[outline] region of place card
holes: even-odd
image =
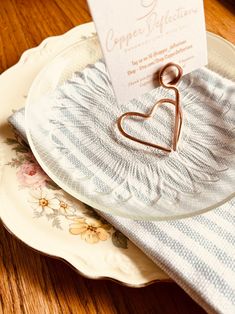
[[[151,90],[156,86],[156,74],[159,69],[168,62],[174,62],[178,64],[183,68],[184,74],[188,73],[207,64],[207,52],[206,37],[203,0],[113,0],[88,0],[90,8],[96,27],[106,63],[118,102],[123,103],[138,97]]]

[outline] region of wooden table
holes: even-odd
[[[195,303],[174,283],[158,283],[146,288],[137,289],[124,287],[108,281],[97,281],[85,279],[78,275],[64,263],[34,252],[12,236],[1,225],[0,256],[0,313],[8,314],[29,313],[61,313],[65,314],[70,313],[123,313],[147,313],[175,314],[206,313]],[[62,34],[74,26],[91,20],[87,5],[85,0],[0,0],[0,73],[16,63],[23,51],[37,45],[45,38],[49,36]],[[234,1],[204,0],[205,8],[207,29],[222,36],[235,44],[235,12]]]

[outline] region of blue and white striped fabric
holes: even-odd
[[[137,245],[157,264],[187,292],[190,296],[210,313],[224,313],[229,314],[235,313],[235,200],[233,199],[224,205],[210,212],[192,218],[163,222],[136,221],[109,215],[102,213],[105,218],[129,238]],[[23,137],[25,137],[24,123],[24,108],[10,117],[10,121]],[[214,75],[211,71],[209,75]]]
[[[131,239],[138,246],[172,278],[197,302],[209,312],[224,313],[235,313],[235,200],[233,200],[215,210],[192,218],[165,222],[157,222],[135,221],[109,216],[104,216],[108,220]]]
[[[176,152],[167,154],[150,146],[144,146],[121,135],[116,122],[123,113],[127,111],[149,113],[158,99],[173,98],[172,91],[162,87],[158,87],[140,97],[124,104],[117,102],[105,64],[101,60],[92,65],[88,65],[82,72],[76,72],[63,84],[27,106],[26,114],[27,126],[30,136],[30,142],[36,152],[45,171],[53,177],[56,183],[78,198],[109,214],[111,208],[112,214],[133,219],[153,219],[162,220],[187,217],[191,214],[198,213],[230,199],[234,192],[235,178],[235,149],[233,142],[235,135],[235,96],[235,86],[227,80],[205,68],[200,69],[183,77],[178,85],[181,95],[181,104],[184,116],[180,138]],[[135,137],[151,143],[156,143],[170,148],[174,122],[174,110],[172,105],[166,102],[156,110],[155,114],[149,119],[127,118],[123,124],[126,132]]]

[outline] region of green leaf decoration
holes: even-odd
[[[39,212],[34,210],[34,218],[39,218],[43,216],[43,212]]]
[[[54,213],[50,214],[47,214],[46,216],[48,220],[51,220],[56,218],[58,214]]]
[[[19,153],[28,153],[28,149],[27,148],[20,145],[16,145],[18,146],[11,148],[14,150]]]
[[[15,158],[12,158],[12,160],[5,164],[13,168],[17,168],[23,163],[21,161]]]
[[[13,138],[7,138],[4,142],[6,143],[4,144],[10,145],[14,145],[18,144],[17,140]]]
[[[58,217],[56,218],[52,221],[52,226],[62,230],[61,224],[59,218]]]
[[[23,158],[25,159],[23,160],[33,163],[35,163],[35,160],[33,160],[32,156],[28,155],[30,156],[25,155]]]
[[[61,189],[57,184],[50,180],[51,181],[47,180],[46,182],[46,186],[48,189],[55,190],[61,190]]]
[[[128,247],[128,239],[119,231],[115,231],[112,235],[112,241],[113,245],[119,248],[127,249]]]
[[[20,145],[27,149],[28,152],[31,151],[29,144],[23,139],[24,138],[19,137],[18,141]]]

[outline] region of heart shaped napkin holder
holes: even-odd
[[[146,114],[138,112],[127,112],[123,114],[118,118],[117,123],[118,128],[121,134],[125,137],[131,140],[139,143],[144,145],[153,147],[168,153],[172,151],[176,151],[178,142],[180,137],[183,116],[182,111],[180,104],[180,94],[178,89],[176,86],[183,74],[182,68],[177,64],[171,62],[167,64],[160,70],[159,75],[159,84],[165,88],[173,90],[175,94],[175,99],[166,98],[158,100],[153,106],[150,112]],[[128,117],[140,117],[143,119],[151,119],[155,115],[157,108],[167,103],[169,103],[175,106],[175,116],[173,132],[172,137],[172,147],[166,147],[153,143],[145,141],[131,135],[124,130],[123,125],[123,121]],[[177,74],[170,82],[166,83],[164,81],[164,76],[169,74],[169,70],[175,69],[177,70]]]

